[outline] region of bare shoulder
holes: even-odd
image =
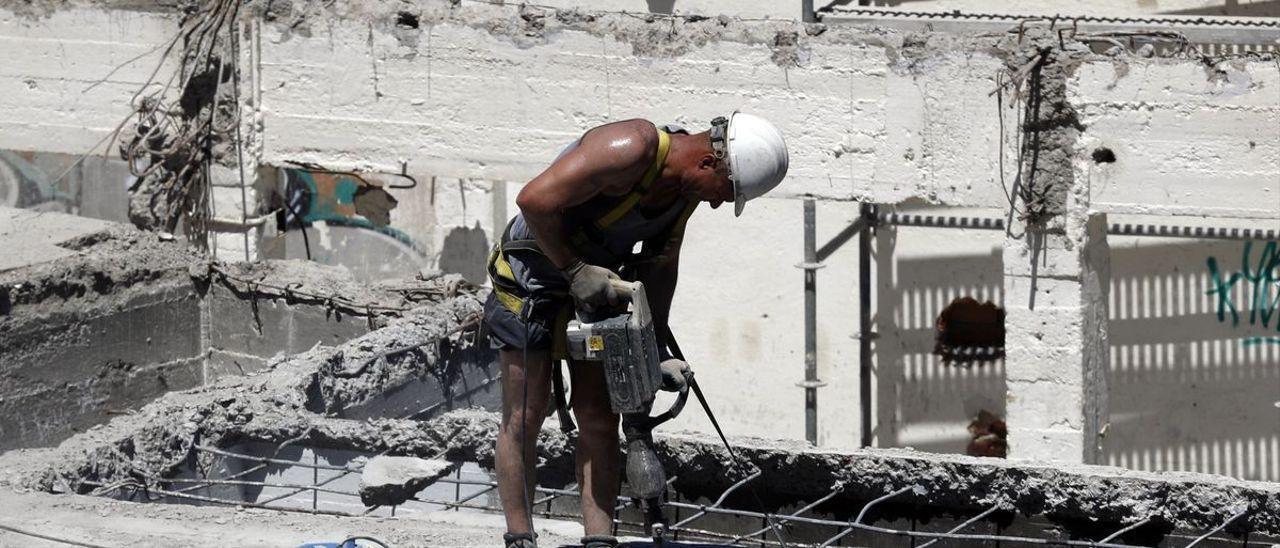
[[[653,161],[658,142],[657,128],[651,121],[640,119],[633,119],[601,125],[590,130],[583,136],[582,143],[588,150],[596,152],[607,152],[605,156],[614,169],[625,170],[630,167],[639,166],[646,166]]]

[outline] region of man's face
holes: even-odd
[[[728,175],[727,161],[717,159],[711,155],[705,155],[701,160],[694,179],[686,187],[686,197],[709,203],[712,208],[718,208],[722,203],[732,202],[734,198],[733,185]]]

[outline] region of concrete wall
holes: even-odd
[[[333,346],[369,332],[370,328],[367,318],[338,315],[322,306],[285,302],[281,300],[250,295],[239,295],[222,285],[211,286],[205,297],[202,312],[207,319],[207,348],[206,375],[208,382],[223,377],[250,373],[260,370],[272,357],[305,352],[318,344]]]
[[[0,9],[0,51],[7,52],[0,66],[0,149],[64,153],[81,155],[106,138],[132,110],[129,100],[145,82],[161,57],[157,45],[166,43],[176,31],[177,15],[134,11],[58,10],[39,18],[20,16],[7,9]]]
[[[199,299],[192,287],[158,282],[146,291],[103,307],[85,301],[76,315],[56,314],[25,318],[22,309],[13,321],[7,321],[0,343],[4,356],[0,385],[5,395],[0,406],[0,449],[53,445],[71,435],[110,419],[113,414],[125,413],[169,391],[187,389],[203,383],[204,360],[199,328]]]
[[[1004,62],[986,51],[959,43],[905,53],[894,36],[847,35],[804,42],[795,63],[774,64],[775,55],[790,53],[750,39],[760,28],[690,47],[678,35],[699,35],[696,26],[678,26],[676,55],[653,53],[626,29],[600,37],[590,29],[561,28],[532,36],[475,29],[466,17],[423,26],[412,41],[345,22],[323,21],[308,39],[262,27],[264,162],[296,160],[392,170],[399,160],[411,159],[411,169],[444,177],[477,177],[501,182],[488,187],[447,179],[431,195],[466,197],[464,213],[489,234],[512,212],[519,181],[532,177],[567,140],[605,120],[639,116],[703,126],[708,118],[737,106],[762,112],[781,123],[793,152],[793,173],[777,192],[753,204],[748,218],[734,219],[724,211],[706,211],[693,216],[673,322],[733,430],[787,438],[802,430],[802,391],[792,387],[802,372],[800,274],[791,266],[800,260],[800,196],[820,196],[818,241],[824,241],[852,221],[857,209],[843,200],[867,197],[886,203],[918,198],[962,206],[995,206],[1003,200],[998,179],[999,117],[989,93]],[[1122,62],[1096,61],[1081,68],[1072,88],[1091,127],[1085,142],[1111,145],[1121,160],[1090,173],[1107,174],[1107,190],[1093,183],[1092,207],[1112,211],[1276,217],[1266,177],[1278,169],[1268,144],[1196,171],[1232,194],[1187,196],[1188,173],[1163,160],[1180,155],[1130,131],[1145,124],[1174,138],[1179,129],[1144,118],[1125,119],[1137,91],[1100,82],[1102,74],[1133,87],[1176,76],[1186,89],[1161,101],[1190,117],[1198,142],[1239,141],[1232,101],[1253,104],[1265,126],[1277,106],[1274,97],[1241,83],[1272,78],[1274,67],[1266,62],[1225,66],[1226,77],[1215,81],[1192,63],[1134,60]],[[819,375],[831,385],[820,392],[820,441],[832,445],[856,444],[856,374],[854,256],[849,248],[835,255],[819,276]],[[937,375],[973,376],[982,389],[952,398],[903,391],[904,372],[880,377],[880,433],[884,443],[961,448],[966,419],[980,408],[1002,409],[1003,375],[989,371],[949,372],[933,360],[927,369]],[[1002,241],[937,231],[920,237],[920,252],[944,264],[972,241],[976,260],[989,260]],[[985,298],[998,297],[998,275],[979,271],[972,284],[948,283],[955,292],[938,292],[915,328],[922,330],[949,300],[972,291]],[[896,345],[881,343],[881,365],[901,363],[900,353],[928,352],[927,331]],[[396,210],[392,222],[420,232],[422,225]],[[919,276],[901,285],[903,292],[922,291],[928,284]],[[422,192],[392,192],[406,203],[425,203]],[[918,275],[908,254],[896,271]],[[695,415],[684,419],[690,427],[710,427]],[[1150,177],[1164,168],[1178,177]],[[1147,101],[1140,110],[1161,108]]]
[[[400,202],[391,212],[391,226],[411,236],[431,265],[481,276],[479,262],[504,221],[515,212],[514,195],[566,143],[595,124],[634,116],[704,128],[710,118],[740,107],[775,119],[788,137],[793,169],[785,184],[736,220],[726,209],[699,211],[691,221],[672,323],[729,432],[783,438],[803,436],[803,363],[802,302],[800,197],[818,196],[818,242],[824,242],[857,217],[857,201],[999,209],[1005,201],[1000,175],[1001,121],[992,91],[1007,62],[992,42],[835,27],[816,37],[786,23],[654,22],[619,15],[586,22],[533,8],[516,17],[516,7],[417,5],[418,28],[394,26],[395,14],[310,20],[304,33],[258,22],[251,24],[255,118],[261,122],[260,162],[271,167],[302,160],[332,168],[398,172],[403,164],[422,182],[416,189],[388,191]],[[1068,73],[1068,101],[1086,127],[1065,160],[1075,167],[1076,213],[1211,215],[1243,226],[1280,220],[1276,66],[1267,62],[1234,62],[1207,71],[1195,60],[1089,58]],[[1004,275],[1016,272],[1001,233],[901,228],[878,235],[876,433],[877,444],[960,452],[967,441],[965,426],[977,410],[1005,413],[1007,401],[1063,391],[1009,385],[1003,362],[964,370],[943,366],[930,352],[932,319],[953,298],[968,295],[1008,305],[1013,296]],[[819,376],[830,384],[819,391],[819,442],[834,447],[858,443],[856,259],[852,245],[837,252],[819,272]],[[1179,431],[1158,427],[1171,415],[1132,410],[1130,362],[1113,348],[1110,369],[1114,413],[1102,459],[1142,468],[1181,467],[1217,470],[1205,461],[1141,458],[1182,444],[1189,430],[1208,441],[1217,417],[1181,415]],[[10,40],[32,40],[51,20],[102,28],[118,40],[158,43],[171,20],[160,14],[69,11],[35,23],[0,14]],[[52,141],[37,133],[57,132],[42,111],[69,112],[87,98],[43,95],[41,107],[1,110],[0,148],[67,151],[93,143]],[[1104,293],[1081,293],[1080,285],[1093,282],[1129,299],[1121,284],[1146,274],[1112,242],[1113,280],[1073,278],[1071,310],[1056,320],[1029,310],[1019,322],[1074,329],[1070,348],[1086,351],[1078,307]],[[1273,406],[1230,412],[1250,425],[1229,436],[1247,447],[1274,447],[1280,435]],[[1209,278],[1199,244],[1168,247],[1167,267],[1201,282]],[[1162,322],[1116,325],[1117,344],[1155,348],[1147,335]],[[1208,376],[1211,385],[1169,384],[1178,401],[1200,401],[1233,377]],[[85,127],[98,127],[120,110],[117,97],[85,93],[96,99]],[[1015,381],[1029,381],[1058,364],[1042,356],[1027,355]],[[46,78],[84,72],[47,47]],[[1047,425],[1068,424],[1077,437],[1087,421],[1022,409]],[[1273,383],[1274,356],[1264,344],[1256,374]],[[1016,110],[1005,111],[1006,163],[1012,158]],[[708,430],[709,424],[692,408],[675,426]],[[1089,155],[1100,146],[1112,149],[1117,162],[1095,165]],[[1061,259],[1077,267],[1083,258],[1063,241]],[[1232,471],[1245,477],[1280,478],[1264,468]],[[1246,337],[1269,336],[1270,326],[1254,325]],[[4,79],[21,81],[30,70],[9,69]],[[1253,449],[1248,458],[1275,458],[1275,450]],[[1084,371],[1063,381],[1082,391]],[[1132,298],[1158,308],[1158,299],[1145,293]],[[238,187],[221,192],[237,209]],[[1173,354],[1151,363],[1176,363]],[[1037,404],[1052,411],[1061,401]]]
[[[1155,59],[1118,63],[1093,61],[1082,64],[1070,82],[1071,103],[1088,129],[1080,145],[1087,153],[1104,148],[1114,153],[1115,163],[1085,163],[1089,200],[1093,208],[1115,213],[1233,217],[1275,220],[1280,216],[1280,187],[1276,180],[1280,157],[1280,101],[1272,90],[1280,86],[1280,65],[1264,62],[1221,61],[1210,68],[1190,63]]]

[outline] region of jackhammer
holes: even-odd
[[[633,496],[638,501],[645,518],[645,529],[651,534],[655,546],[662,546],[666,534],[667,522],[661,506],[666,490],[666,475],[657,455],[652,436],[653,429],[677,416],[682,410],[688,398],[693,372],[683,371],[684,379],[673,405],[658,416],[650,416],[655,399],[663,380],[654,325],[643,284],[639,282],[620,282],[615,282],[615,289],[630,302],[630,311],[611,310],[598,313],[578,311],[578,318],[569,322],[567,329],[567,342],[570,356],[576,360],[599,362],[604,369],[612,410],[622,416],[622,425],[627,451],[626,477]]]

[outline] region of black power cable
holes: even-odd
[[[714,415],[694,375],[691,374],[687,376],[688,387],[692,390],[734,463],[738,464],[741,462]],[[783,548],[787,548],[788,545],[772,515],[766,511],[762,500],[749,482],[747,487],[757,505],[765,516],[770,528],[773,532],[779,543]],[[682,361],[686,361],[668,325],[666,331],[666,342],[672,356]]]

